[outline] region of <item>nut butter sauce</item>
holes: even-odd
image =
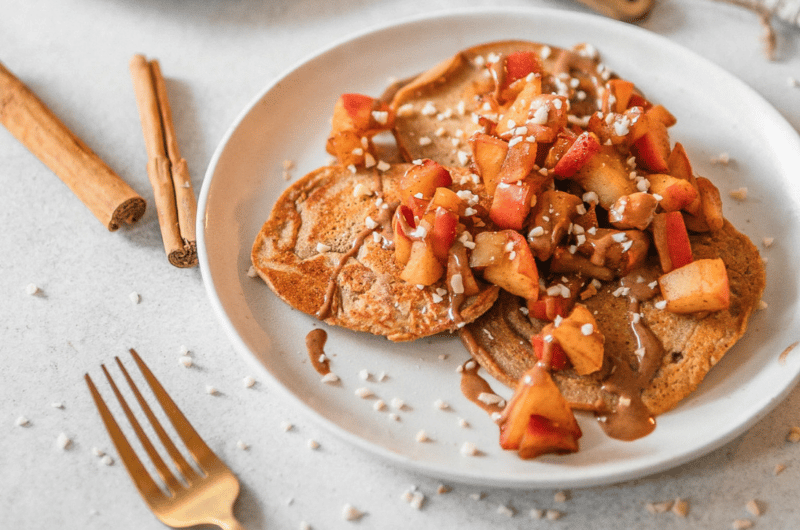
[[[479,367],[478,363],[472,359],[461,365],[461,379],[460,386],[462,394],[473,403],[480,407],[489,414],[502,413],[503,409],[499,404],[493,403],[486,403],[480,399],[480,394],[495,394],[488,382],[478,373]],[[472,341],[473,347],[479,347],[474,341],[468,331],[466,331]]]
[[[640,318],[640,303],[653,297],[657,291],[641,272],[636,271],[621,279],[621,285],[628,290],[628,316],[632,332],[637,342],[636,354],[639,360],[638,365],[635,369],[625,360],[613,356],[614,367],[612,374],[605,380],[603,388],[619,397],[616,408],[611,414],[597,414],[598,420],[606,434],[613,438],[628,441],[638,439],[652,432],[656,424],[655,418],[643,403],[641,396],[643,389],[647,387],[659,366],[664,355],[663,345]]]
[[[315,328],[306,335],[306,345],[310,362],[316,371],[323,376],[327,375],[330,371],[329,363],[324,351],[324,346],[327,339],[327,334],[325,330],[320,328]]]

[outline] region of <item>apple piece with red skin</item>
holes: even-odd
[[[685,222],[683,216],[679,211],[657,214],[654,218],[651,226],[654,244],[658,253],[662,271],[666,273],[689,263],[693,262],[693,255]]]
[[[570,364],[567,355],[561,346],[550,337],[550,340],[547,339],[547,334],[544,330],[546,326],[541,333],[531,336],[531,342],[533,350],[539,362],[544,362],[544,357],[549,356],[550,360],[550,370],[562,370],[568,368]],[[549,352],[544,351],[549,348]]]
[[[590,158],[600,151],[600,144],[597,139],[596,135],[588,132],[582,132],[575,140],[558,161],[552,169],[557,177],[566,178],[571,177],[588,162]]]
[[[670,140],[666,125],[661,121],[654,119],[648,115],[648,127],[643,136],[634,142],[631,149],[636,158],[638,165],[643,168],[651,172],[658,173],[666,173],[670,170],[667,161],[670,154]]]
[[[526,77],[530,74],[541,74],[542,68],[538,55],[534,52],[530,51],[516,51],[507,55],[505,60],[506,78],[507,83],[511,84],[518,80]]]
[[[508,402],[499,419],[501,447],[508,450],[518,450],[524,447],[524,458],[531,458],[550,452],[564,453],[566,445],[570,451],[577,451],[577,440],[583,435],[570,407],[556,385],[546,367],[537,363],[522,376],[517,384],[514,394]],[[547,422],[535,422],[533,428],[529,429],[532,417],[545,418]]]
[[[432,246],[427,240],[412,240],[412,243],[408,259],[399,277],[410,284],[427,286],[433,284],[441,278],[445,271],[445,269],[435,254]]]
[[[579,429],[577,433],[570,428],[566,429],[560,427],[547,418],[537,415],[532,415],[519,446],[518,454],[521,459],[532,459],[545,454],[567,454],[577,452],[579,448],[578,440],[582,434]]]
[[[677,119],[667,108],[660,104],[656,104],[645,111],[648,117],[663,124],[667,128],[671,127],[677,123]]]
[[[489,213],[491,219],[500,229],[507,229],[522,230],[531,208],[531,201],[534,194],[532,183],[527,179],[511,183],[500,182],[496,187]]]
[[[675,211],[685,209],[697,200],[698,196],[698,190],[692,185],[690,181],[677,178],[669,174],[659,173],[651,173],[646,177],[650,184],[649,190],[651,194],[655,194],[660,196],[659,205],[663,211]]]
[[[354,164],[359,165],[365,162],[365,151],[371,150],[370,138],[379,132],[392,129],[394,120],[394,113],[387,103],[363,94],[348,93],[340,96],[335,104],[332,120],[332,126],[326,146],[326,151],[335,156],[344,165]],[[375,118],[379,115],[386,117],[381,120]]]
[[[470,256],[470,267],[474,269],[482,269],[483,278],[488,282],[498,286],[511,293],[526,299],[537,299],[539,292],[539,273],[533,256],[525,238],[518,232],[514,230],[502,230],[495,232],[482,232],[476,235],[474,240],[475,246]]]
[[[393,237],[395,249],[395,258],[398,265],[404,266],[408,261],[411,252],[412,240],[409,234],[416,226],[413,212],[407,205],[399,205],[394,212],[392,220]]]
[[[684,314],[703,312],[710,312],[727,309],[730,304],[730,292],[728,275],[724,262],[719,258],[713,259],[699,259],[663,275],[658,280],[662,295],[666,303],[665,310],[675,313]]]
[[[493,195],[497,184],[499,180],[500,171],[508,152],[508,142],[494,136],[485,133],[477,132],[471,136],[469,141],[473,154],[472,159],[477,173],[481,178],[488,194]]]
[[[581,304],[576,304],[571,313],[558,324],[552,328],[551,334],[565,352],[578,375],[587,375],[598,371],[603,365],[605,337],[599,332],[596,320],[590,310]]]
[[[430,159],[423,159],[423,160],[411,166],[406,172],[402,178],[401,183],[401,196],[404,201],[409,197],[421,194],[421,197],[429,199],[433,196],[437,188],[442,187],[449,187],[452,183],[452,177],[449,171],[442,165]]]
[[[612,205],[608,212],[609,221],[615,229],[632,229],[645,230],[650,224],[654,216],[659,204],[658,200],[651,194],[643,192],[639,192],[621,197]]]
[[[574,303],[574,299],[568,298],[558,295],[540,294],[537,300],[528,300],[526,304],[529,312],[529,316],[536,319],[546,321],[552,321],[557,317],[566,317]]]
[[[432,227],[426,238],[429,242],[434,254],[442,263],[446,263],[449,250],[456,238],[459,216],[446,208],[439,206],[435,211]]]

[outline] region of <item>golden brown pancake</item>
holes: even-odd
[[[289,305],[330,324],[384,336],[393,341],[406,341],[457,329],[457,322],[452,315],[449,295],[437,296],[436,290],[445,287],[443,282],[421,289],[402,280],[391,246],[391,227],[389,221],[400,198],[400,179],[410,165],[397,163],[385,172],[374,169],[361,169],[354,173],[342,166],[321,167],[289,186],[277,201],[254,243],[251,257],[254,268],[272,290]],[[498,288],[485,285],[480,294],[465,299],[459,310],[462,320],[469,323],[490,308],[497,296]],[[466,170],[453,170],[454,189],[466,189],[474,185]]]
[[[680,315],[656,308],[660,295],[641,304],[643,321],[658,338],[665,349],[657,372],[642,393],[642,400],[653,416],[666,412],[695,390],[708,372],[745,332],[749,317],[760,301],[765,284],[765,269],[757,249],[748,238],[726,221],[724,227],[716,232],[690,235],[694,259],[719,257],[725,262],[731,291],[731,301],[729,309],[703,315]],[[495,379],[513,388],[519,377],[537,361],[528,340],[547,323],[526,317],[521,309],[525,302],[504,292],[492,309],[466,328],[479,348],[471,348],[474,357]],[[637,344],[629,323],[627,297],[611,294],[619,288],[619,282],[607,282],[597,294],[582,302],[595,313],[599,328],[605,337],[606,361],[610,354],[618,355],[634,366],[637,362],[634,352]],[[610,367],[607,362],[603,369],[588,376],[578,376],[571,370],[554,371],[553,375],[561,391],[575,409],[600,411],[613,410],[617,396],[604,390],[602,385]],[[654,264],[652,273],[657,276],[658,270]]]
[[[398,89],[392,86],[393,96],[391,106],[397,113],[394,132],[400,152],[408,162],[422,158],[431,158],[447,166],[463,166],[471,153],[467,140],[478,127],[472,114],[479,110],[480,103],[475,96],[492,90],[494,83],[491,77],[487,77],[486,63],[494,57],[517,51],[535,51],[542,59],[544,93],[558,93],[568,97],[572,114],[579,117],[588,115],[597,110],[596,84],[603,73],[598,72],[599,60],[589,47],[582,53],[538,43],[510,40],[479,45],[460,52],[418,76]]]

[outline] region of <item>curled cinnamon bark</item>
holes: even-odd
[[[153,190],[165,251],[171,264],[183,268],[192,267],[197,264],[196,235],[195,230],[196,202],[186,161],[181,157],[175,134],[165,85],[159,64],[156,60],[148,61],[144,56],[137,54],[131,59],[130,68],[148,156],[147,171]]]
[[[109,231],[117,230],[122,224],[131,224],[142,218],[147,203],[80,139],[23,83],[0,63],[0,122],[27,148],[60,178]]]

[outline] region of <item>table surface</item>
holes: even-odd
[[[787,431],[799,422],[800,390],[796,391],[745,434],[705,456],[674,469],[626,483],[568,491],[508,489],[449,483],[449,493],[437,493],[441,480],[396,467],[330,434],[281,392],[258,380],[251,389],[242,384],[252,367],[234,351],[210,307],[199,269],[174,269],[166,261],[146,173],[144,146],[127,65],[135,52],[159,59],[167,80],[181,148],[198,192],[215,148],[232,122],[257,93],[292,65],[349,34],[426,12],[481,6],[534,6],[588,12],[582,5],[566,1],[462,0],[272,0],[207,0],[162,2],[153,0],[32,0],[6,3],[0,22],[0,61],[28,85],[75,132],[147,200],[150,206],[138,224],[109,233],[54,175],[4,129],[0,128],[1,248],[0,356],[4,365],[0,399],[0,526],[7,528],[162,529],[136,493],[99,420],[82,379],[85,372],[101,377],[99,365],[136,347],[207,441],[238,475],[243,486],[235,511],[246,528],[465,528],[730,528],[738,520],[750,520],[756,528],[796,528],[800,523],[796,485],[800,479],[800,445],[786,442]],[[655,10],[639,25],[695,51],[748,83],[800,131],[800,90],[788,81],[800,77],[800,32],[788,24],[776,23],[778,49],[774,62],[765,59],[760,22],[750,11],[710,0],[657,0]],[[688,501],[689,514],[651,513],[647,505],[680,498]],[[415,510],[402,496],[414,487],[426,497],[421,508]],[[345,521],[341,512],[348,503],[366,514],[359,521]],[[532,520],[531,509],[558,511],[559,520]],[[177,360],[188,349],[195,364],[187,370]],[[62,433],[72,441],[66,451],[56,448]],[[95,454],[95,447],[113,457],[111,466]],[[754,499],[762,513],[753,515],[746,506]],[[206,392],[207,384],[221,390],[215,397]],[[317,451],[308,449],[307,440],[319,441]],[[34,296],[26,291],[31,283],[40,289]],[[25,427],[16,423],[23,415],[30,421]]]

